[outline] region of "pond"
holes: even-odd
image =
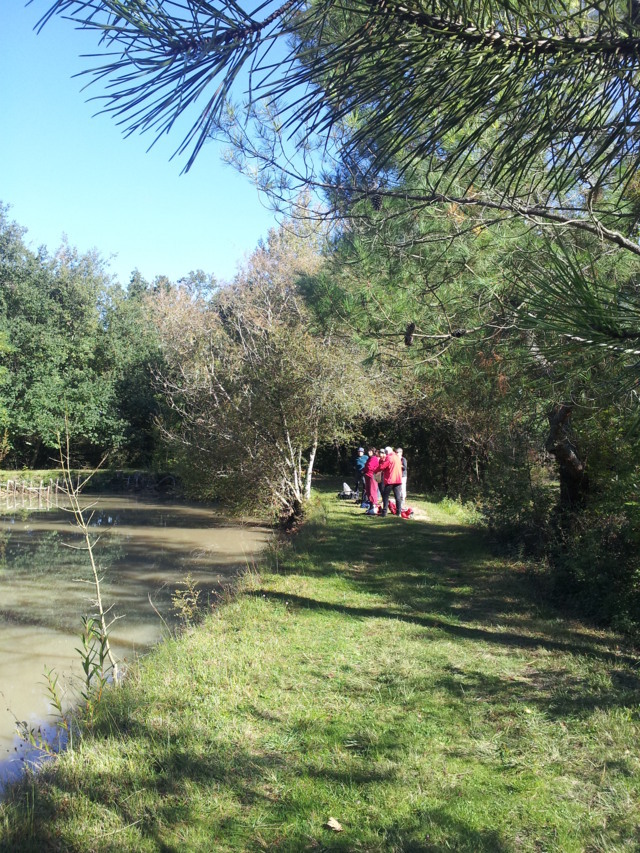
[[[70,696],[83,670],[76,649],[81,645],[82,617],[95,612],[92,606],[95,595],[87,552],[77,549],[84,541],[69,512],[58,508],[45,511],[18,510],[0,516],[0,787],[19,774],[34,754],[16,734],[16,721],[24,721],[32,728],[51,719],[44,671],[54,669],[63,690]],[[120,495],[81,499],[92,506],[91,528],[99,538],[94,550],[100,574],[103,603],[118,618],[111,630],[111,646],[122,664],[151,649],[176,624],[177,616],[171,599],[189,574],[197,584],[200,605],[213,604],[222,587],[254,560],[269,539],[269,531],[257,522],[231,522],[205,506]]]

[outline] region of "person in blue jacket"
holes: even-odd
[[[355,490],[354,488],[356,501],[364,497],[365,491],[365,485],[364,468],[368,460],[368,456],[366,455],[363,447],[359,447],[354,462]]]

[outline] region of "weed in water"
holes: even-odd
[[[80,691],[83,723],[87,726],[92,726],[96,710],[113,673],[113,668],[108,659],[108,639],[103,630],[101,622],[90,616],[82,617],[83,629],[81,636],[82,647],[75,649],[80,656],[84,677],[84,683]]]
[[[187,628],[195,624],[202,616],[202,609],[199,602],[201,591],[197,589],[197,583],[189,572],[181,583],[182,588],[175,590],[171,597],[172,605],[172,609],[179,619],[183,627]]]
[[[81,684],[66,700],[59,683],[59,675],[52,669],[44,668],[45,688],[54,722],[54,734],[49,726],[31,726],[25,721],[16,721],[17,735],[37,753],[49,756],[57,755],[63,749],[72,749],[74,733],[88,730],[92,727],[97,709],[103,697],[105,689],[112,679],[112,668],[108,660],[107,645],[100,621],[86,615],[82,619],[81,648],[77,648],[84,676]]]

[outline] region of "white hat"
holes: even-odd
[[[393,448],[389,446],[388,446],[384,448],[386,453],[389,454],[393,452]]]

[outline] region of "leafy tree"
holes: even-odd
[[[432,206],[419,213],[395,202],[379,215],[365,211],[337,243],[328,271],[317,277],[307,296],[324,323],[350,332],[390,369],[402,374],[402,387],[415,389],[406,401],[408,418],[413,422],[420,412],[442,444],[431,469],[457,471],[456,454],[465,471],[476,475],[469,484],[446,483],[460,493],[479,486],[482,472],[499,457],[521,460],[524,475],[530,455],[537,459],[544,448],[558,460],[564,505],[579,505],[589,484],[585,471],[589,424],[598,410],[614,406],[619,418],[632,419],[636,413],[637,353],[635,349],[637,263],[632,255],[611,250],[588,235],[560,236],[552,243],[520,221],[504,218],[480,226],[456,204]],[[585,435],[582,450],[570,423],[577,418]],[[572,313],[565,307],[572,300]]]
[[[509,375],[522,368],[523,357],[516,369],[516,349],[526,352],[527,344],[514,329],[515,285],[502,274],[503,267],[516,263],[514,255],[527,238],[525,227],[506,221],[490,235],[466,227],[464,214],[454,206],[425,210],[419,219],[396,204],[393,216],[387,215],[366,224],[363,220],[339,241],[327,268],[314,281],[307,298],[325,325],[356,337],[395,379],[396,386],[404,389],[402,414],[403,432],[414,432],[427,453],[421,453],[428,485],[437,482],[460,493],[470,490],[462,481],[470,472],[477,485],[489,457],[503,441],[499,424],[509,386]],[[437,447],[428,439],[424,425],[430,424],[430,434],[438,436]],[[509,362],[505,364],[505,349],[513,350]],[[422,421],[422,429],[408,426]],[[410,447],[409,436],[402,441]]]
[[[118,458],[128,465],[148,465],[153,463],[157,444],[156,421],[160,414],[160,406],[151,377],[159,368],[161,357],[159,342],[147,305],[147,298],[153,287],[135,273],[126,291],[118,286],[111,286],[103,313],[104,330],[99,342],[100,362],[113,385],[115,410],[122,424],[121,436],[118,445]]]
[[[163,427],[181,461],[183,472],[199,492],[257,508],[272,507],[287,525],[296,519],[310,493],[314,460],[318,444],[346,437],[359,417],[392,406],[385,386],[374,371],[362,369],[359,350],[315,329],[301,295],[299,281],[319,268],[320,260],[311,235],[283,226],[256,250],[232,286],[221,290],[208,302],[181,288],[152,297],[168,369],[158,374],[159,385],[174,415]]]
[[[5,306],[11,349],[6,364],[12,376],[12,385],[5,392],[12,423],[11,432],[19,442],[33,447],[32,466],[40,459],[40,449],[53,451],[68,414],[71,440],[85,449],[105,444],[118,435],[121,426],[112,415],[113,386],[101,377],[95,347],[99,324],[95,293],[89,288],[101,285],[91,258],[82,261],[66,252],[53,259],[39,257],[24,278],[14,277],[5,284]]]
[[[43,249],[36,254],[27,249],[23,241],[24,230],[9,220],[7,207],[0,207],[0,329],[4,346],[0,350],[0,400],[6,439],[13,449],[13,463],[47,464],[58,446],[58,436],[64,432],[66,419],[72,446],[79,461],[96,461],[107,450],[128,446],[131,451],[142,427],[148,429],[151,345],[147,340],[141,309],[132,312],[135,300],[128,300],[111,280],[101,259],[94,253],[82,255],[64,243],[53,256]]]

